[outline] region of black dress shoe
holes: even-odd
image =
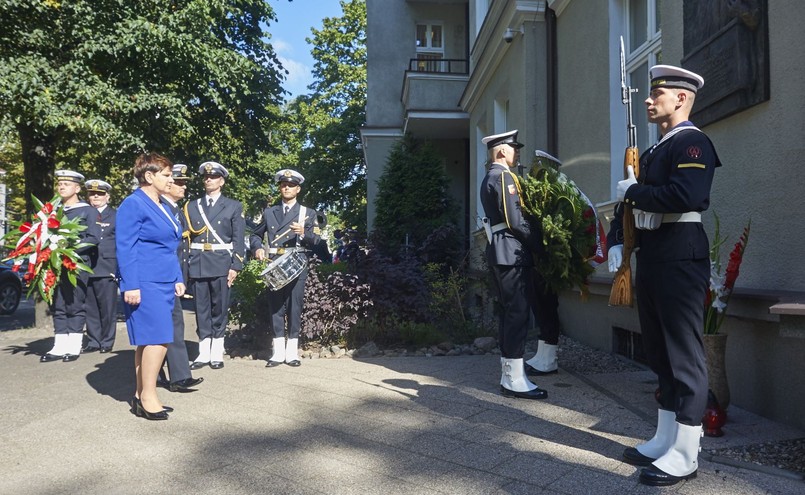
[[[102,354],[108,353],[112,351],[112,347],[101,347],[99,352]]]
[[[77,353],[76,355],[70,354],[65,354],[62,359],[63,362],[70,362],[75,361],[80,357]]]
[[[56,355],[48,353],[46,353],[46,354],[40,357],[40,362],[62,361],[64,357],[63,355]]]
[[[168,412],[164,409],[158,412],[152,413],[144,409],[140,400],[135,399],[136,401],[136,413],[135,413],[138,417],[142,417],[149,420],[167,420],[169,416],[168,417]]]
[[[266,365],[266,367],[271,368],[279,366],[283,364],[283,362],[269,360]]]
[[[211,363],[207,362],[200,362],[194,361],[194,362],[190,364],[189,369],[192,370],[197,370],[209,365]]]
[[[164,376],[160,375],[159,375],[156,382],[156,386],[162,388],[169,389],[171,388],[171,384]]]
[[[657,459],[648,457],[639,452],[635,447],[629,447],[624,450],[623,457],[624,462],[632,465],[639,466],[648,466]]]
[[[517,398],[537,400],[540,399],[546,399],[548,395],[547,391],[539,388],[530,391],[524,392],[518,392],[510,390],[506,388],[501,385],[501,392],[504,397],[508,397]]]
[[[222,369],[224,366],[224,362],[218,361],[211,361],[209,364],[210,368],[213,369],[217,370],[218,369]]]
[[[671,486],[681,481],[696,478],[697,474],[697,470],[685,476],[676,476],[666,473],[653,465],[642,469],[639,479],[640,483],[650,486]]]
[[[537,376],[541,376],[553,374],[558,374],[558,369],[550,371],[542,371],[535,368],[527,363],[525,363],[524,368],[527,375]]]
[[[89,353],[96,352],[100,350],[98,347],[91,346],[87,346],[81,349],[82,354],[83,353]]]
[[[301,366],[301,361],[299,360],[293,360],[286,363],[286,364],[293,367],[297,367]]]
[[[172,392],[188,392],[192,391],[194,387],[203,382],[203,378],[191,378],[193,377],[175,382],[169,383],[169,390]]]

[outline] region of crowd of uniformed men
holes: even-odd
[[[176,297],[173,313],[174,339],[167,346],[168,375],[161,369],[158,382],[160,386],[175,392],[192,391],[204,378],[193,378],[192,371],[208,366],[212,369],[224,368],[224,342],[232,284],[244,266],[246,254],[246,225],[242,203],[221,194],[230,172],[220,163],[209,161],[199,166],[198,173],[203,182],[204,195],[184,202],[189,176],[187,164],[175,164],[172,168],[172,182],[167,192],[161,196],[163,207],[172,214],[183,229],[182,240],[177,251],[183,278],[188,287],[188,296],[193,299],[199,340],[197,357],[191,362],[186,348],[182,297]],[[79,234],[85,246],[77,252],[93,272],[79,272],[75,286],[65,276],[59,281],[52,308],[55,336],[53,347],[40,358],[41,362],[76,361],[82,353],[111,352],[115,340],[119,298],[115,230],[116,211],[109,203],[113,188],[108,182],[98,179],[85,180],[83,174],[70,170],[58,170],[56,174],[57,190],[68,218],[78,218],[87,228]],[[286,168],[275,175],[282,200],[275,206],[269,206],[248,240],[257,259],[275,259],[278,253],[295,250],[308,257],[315,251],[322,253],[321,229],[327,218],[295,201],[305,179],[300,173]],[[307,266],[283,288],[271,293],[272,325],[274,348],[268,367],[284,364],[300,366],[297,350],[304,287]],[[82,184],[89,202],[84,202],[81,197]],[[269,244],[263,247],[264,236]],[[286,341],[286,312],[288,324]]]

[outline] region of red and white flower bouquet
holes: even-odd
[[[19,271],[24,263],[27,267],[22,279],[29,284],[28,296],[36,289],[40,295],[48,304],[52,304],[56,285],[64,272],[72,284],[76,285],[78,272],[83,271],[92,272],[91,268],[84,263],[76,251],[91,244],[81,242],[80,232],[88,227],[79,223],[79,219],[69,219],[65,216],[60,196],[56,196],[51,201],[44,204],[35,197],[31,197],[38,211],[32,216],[31,220],[19,223],[3,237],[5,243],[15,247],[3,260],[13,260],[13,271]]]
[[[721,237],[719,217],[715,215],[715,236],[710,251],[710,261],[711,267],[710,284],[705,307],[704,334],[708,335],[717,334],[726,314],[726,309],[734,287],[748,242],[751,224],[751,220],[746,226],[737,242],[730,253],[726,269],[723,273],[720,255],[720,249],[725,240]]]

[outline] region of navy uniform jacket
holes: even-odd
[[[487,247],[487,259],[490,265],[523,266],[534,266],[532,252],[539,252],[541,248],[541,237],[537,229],[532,228],[522,211],[520,193],[516,177],[506,165],[493,163],[482,182],[480,192],[480,197],[485,214],[492,226],[505,222],[509,228],[493,233],[492,242]]]
[[[188,262],[188,275],[192,279],[223,277],[227,276],[230,269],[237,271],[242,270],[245,253],[245,220],[243,214],[243,208],[240,202],[221,195],[211,209],[203,205],[207,219],[223,243],[233,243],[231,253],[226,250],[205,251],[198,249],[191,249]],[[208,229],[198,209],[200,203],[204,203],[205,197],[186,202],[184,209],[191,243],[200,243],[219,244],[219,242]]]
[[[626,193],[624,202],[635,208],[654,213],[683,213],[693,211],[702,212],[709,207],[709,196],[715,170],[721,164],[710,138],[686,121],[676,127],[691,126],[662,141],[642,154],[640,158],[638,184],[631,186]],[[679,222],[675,223],[664,223],[656,230],[636,230],[635,246],[640,248],[637,254],[639,260],[651,262],[709,258],[709,243],[701,222]],[[622,222],[623,208],[619,206],[613,219],[607,241],[609,247],[623,243]]]
[[[100,213],[96,222],[100,231],[100,237],[96,255],[97,257],[92,267],[94,272],[90,276],[90,278],[115,277],[117,272],[117,263],[115,239],[116,210],[108,206]]]
[[[170,200],[163,196],[161,200],[166,209],[174,216],[179,223],[182,233],[182,238],[177,249],[177,256],[179,260],[183,277],[186,283],[189,279],[187,271],[187,268],[189,256],[189,233],[187,230],[186,219],[179,205],[174,203]]]
[[[64,214],[69,219],[81,218],[80,223],[88,227],[79,233],[80,242],[91,244],[76,251],[81,257],[85,264],[92,266],[93,258],[97,253],[97,247],[100,241],[101,235],[101,231],[98,224],[100,216],[99,212],[93,207],[83,202],[64,207]],[[87,272],[79,272],[84,275]]]
[[[290,230],[290,224],[299,220],[300,205],[298,201],[290,210],[287,216],[284,215],[282,203],[265,209],[263,213],[263,221],[254,230],[250,238],[250,248],[253,252],[263,247],[263,236],[267,235],[268,248],[289,247],[296,247],[298,241],[300,246],[311,251],[319,241],[321,237],[314,232],[314,226],[316,211],[311,208],[307,208],[306,218],[304,222],[304,233],[301,238]],[[267,252],[266,256],[270,259],[276,258]],[[281,238],[277,240],[278,235],[288,232]]]

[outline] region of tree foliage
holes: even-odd
[[[132,2],[117,0],[4,0],[0,11],[0,125],[17,133],[25,166],[25,196],[51,197],[53,186],[53,173],[57,159],[79,166],[91,157],[104,177],[114,163],[130,168],[135,153],[145,149],[163,151],[178,160],[197,165],[202,159],[218,159],[234,169],[234,176],[262,180],[254,158],[271,147],[268,125],[277,118],[282,92],[283,70],[263,30],[275,17],[270,5],[262,0],[147,0]]]
[[[407,135],[393,147],[384,171],[378,183],[378,192],[376,200],[376,218],[373,240],[385,253],[394,253],[407,241],[408,245],[419,245],[442,226],[454,224],[456,208],[448,191],[448,181],[443,165],[443,160],[432,145],[428,142],[419,140]]]
[[[297,98],[288,106],[289,132],[285,148],[292,152],[297,149],[299,168],[306,178],[304,190],[305,201],[318,208],[333,211],[346,225],[365,230],[366,218],[366,177],[359,130],[365,121],[366,89],[366,0],[341,0],[343,17],[325,18],[321,30],[312,29],[313,36],[306,41],[312,45],[314,63],[312,93]]]

